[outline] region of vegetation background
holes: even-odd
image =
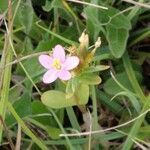
[[[45,149],[54,150],[77,149],[81,150],[85,149],[102,150],[129,150],[133,149],[138,150],[146,150],[150,149],[150,99],[149,93],[150,85],[150,58],[149,50],[150,34],[149,20],[150,18],[150,4],[148,0],[141,0],[137,1],[129,0],[85,0],[81,1],[75,0],[0,0],[0,54],[1,58],[0,65],[0,118],[1,122],[0,129],[0,149],[31,150]],[[85,87],[78,93],[80,98],[86,96],[87,103],[81,106],[72,104],[68,107],[67,103],[60,103],[56,100],[59,99],[59,95],[53,95],[55,98],[54,104],[51,96],[46,98],[47,106],[41,101],[41,94],[49,90],[63,90],[64,86],[59,80],[52,84],[45,85],[42,81],[42,76],[45,71],[38,62],[38,56],[41,54],[48,54],[56,44],[60,44],[66,47],[72,46],[79,43],[78,40],[84,30],[89,36],[89,46],[92,46],[96,41],[98,37],[101,37],[101,47],[98,48],[91,63],[97,66],[91,72],[101,77],[102,81],[99,85],[95,76],[90,76],[82,77],[82,81],[88,85],[89,91]],[[109,66],[110,68],[106,70],[102,67]],[[58,108],[53,110],[54,105]]]

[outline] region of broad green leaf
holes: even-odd
[[[87,18],[86,21],[87,28],[90,36],[92,38],[95,40],[96,40],[96,37],[97,39],[99,33],[102,28],[100,25],[99,17],[99,13],[98,9],[96,9],[93,7],[86,7],[84,10],[85,13]]]
[[[131,28],[131,24],[129,19],[118,10],[112,7],[108,7],[108,10],[97,9],[95,8],[90,7],[86,7],[84,11],[87,16],[87,25],[88,29],[91,34],[92,37],[96,35],[96,37],[101,30],[105,35],[109,44],[109,47],[111,52],[114,57],[119,58],[122,56],[125,50],[129,31]],[[106,28],[106,32],[105,30]]]
[[[27,54],[25,55],[29,54],[30,51],[30,54],[33,50],[33,45],[31,40],[27,35],[24,40],[24,54]]]
[[[85,73],[81,74],[78,78],[79,82],[90,85],[96,85],[101,83],[101,79],[98,75],[91,73]]]
[[[99,12],[99,21],[103,24],[107,25],[111,25],[115,28],[118,29],[123,28],[128,30],[131,29],[131,24],[129,19],[122,13],[119,13],[121,12],[117,9],[112,7],[108,7],[108,10],[104,10],[100,9]]]
[[[112,25],[108,25],[106,28],[107,31],[106,36],[109,46],[111,52],[114,57],[119,58],[122,56],[125,51],[128,37],[129,35],[129,31],[126,29],[122,28],[118,29],[113,27]]]
[[[31,115],[32,112],[31,107],[31,101],[28,94],[25,93],[20,99],[13,103],[13,106],[17,113],[21,118],[23,118],[27,116]],[[6,117],[6,123],[8,126],[14,124],[12,123],[16,123],[16,121],[14,117],[13,118],[12,114],[7,114]]]
[[[24,89],[23,88],[21,85],[17,85],[15,86],[11,88],[10,87],[9,94],[9,100],[10,98],[12,103],[19,99],[20,96]]]
[[[72,79],[68,81],[66,87],[66,93],[71,93],[71,94],[75,92],[75,90],[73,86],[73,79]]]
[[[59,8],[63,8],[62,2],[59,0],[53,0],[52,2],[48,0],[46,0],[45,4],[46,5],[42,7],[44,11],[45,11],[49,12],[52,8],[56,7]]]
[[[46,126],[46,130],[49,136],[53,139],[59,139],[61,137],[59,136],[62,132],[59,128],[48,126]]]
[[[40,73],[44,72],[44,70],[38,61],[38,58],[36,57],[34,57],[27,60],[23,61],[22,60],[23,65],[30,76],[32,77]],[[24,75],[24,72],[20,66],[17,66],[17,68],[16,73],[22,75]]]
[[[20,7],[21,11],[20,9],[21,13],[21,16],[18,17],[20,17],[20,21],[23,23],[21,24],[25,26],[25,33],[28,34],[29,34],[30,31],[32,26],[33,20],[34,11],[33,10],[31,0],[28,0],[24,1],[21,5],[23,6]]]
[[[104,10],[100,10],[103,11],[104,13],[103,16],[105,16],[107,12],[108,15],[107,15],[110,20],[109,21],[111,22],[108,22],[108,26],[110,24],[111,25],[115,28],[119,29],[122,28],[127,29],[131,29],[131,24],[129,19],[122,13],[120,13],[120,11],[115,8],[111,7],[110,6],[108,12],[106,11],[104,12]],[[102,15],[102,14],[103,13],[99,14]]]
[[[69,94],[70,93],[71,94],[72,93],[73,94],[78,88],[79,83],[77,79],[78,78],[73,78],[67,82],[66,89],[66,93]]]
[[[41,99],[43,103],[44,104],[49,107],[54,108],[62,108],[72,106],[79,105],[83,105],[87,103],[88,102],[89,94],[89,86],[85,84],[81,84],[78,88],[77,92],[76,90],[73,96],[68,98],[68,97],[64,92],[53,90],[48,91],[42,94]]]
[[[84,68],[84,73],[90,73],[97,72],[109,69],[111,67],[107,65],[98,65],[96,66],[91,66],[85,69]]]
[[[106,36],[109,46],[109,48],[111,52],[114,57],[119,58],[122,56],[125,51],[128,37],[129,35],[129,31],[131,28],[131,24],[127,17],[122,14],[119,14],[118,16],[119,11],[117,9],[111,8],[109,10],[109,14],[108,16],[110,20],[109,20],[107,25],[106,26]]]
[[[52,49],[52,42],[48,39],[44,40],[46,39],[44,39],[40,41],[39,42],[36,48],[36,51],[41,51],[42,50],[47,51]]]
[[[31,104],[32,110],[32,114],[34,119],[41,123],[45,125],[47,125],[51,124],[51,118],[48,110],[44,104],[40,101],[33,101]]]
[[[88,30],[90,33],[90,35],[96,39],[100,31],[103,31],[101,32],[105,33],[105,28],[103,27],[110,25],[114,27],[112,28],[118,29],[122,29],[122,28],[127,30],[131,29],[131,25],[130,20],[117,9],[112,7],[108,7],[108,10],[99,9],[92,7],[89,6],[84,9],[84,11],[86,15],[87,19],[86,21]]]

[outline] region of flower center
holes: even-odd
[[[52,65],[55,69],[60,70],[61,68],[61,64],[59,59],[54,59],[53,63],[52,64]]]

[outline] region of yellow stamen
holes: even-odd
[[[52,65],[55,69],[60,70],[61,68],[61,64],[59,59],[54,59],[53,63],[52,64]]]

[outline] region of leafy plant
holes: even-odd
[[[89,1],[57,0],[27,0],[23,1],[7,0],[5,1],[1,0],[0,3],[0,119],[1,123],[0,128],[0,149],[40,149],[44,150],[51,149],[63,150],[68,149],[92,149],[96,150],[103,149],[119,149],[123,150],[138,149],[150,149],[149,143],[150,119],[149,115],[150,107],[149,84],[149,58],[148,47],[150,34],[148,25],[149,13],[149,3],[145,0],[133,1],[87,0]],[[64,61],[61,61],[62,54],[59,47],[58,56],[54,55],[55,48],[59,45],[64,52]],[[52,81],[49,80],[55,70],[56,72]],[[61,76],[60,73],[68,73]],[[48,72],[46,78],[43,76]]]

